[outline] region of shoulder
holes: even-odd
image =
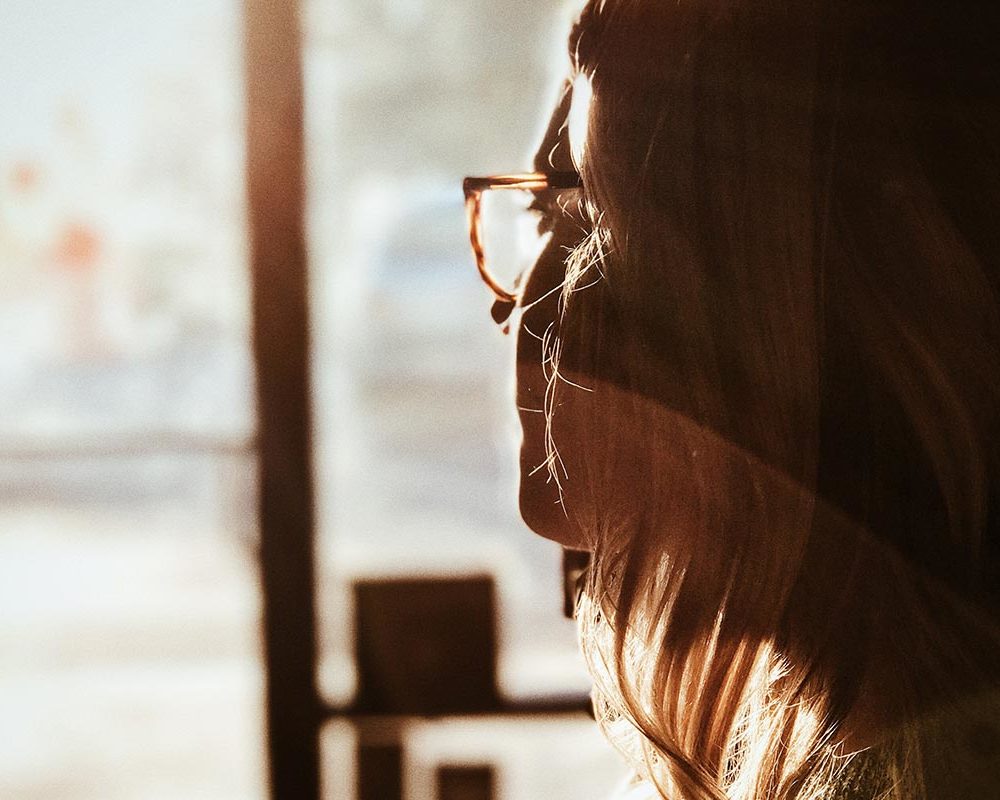
[[[917,721],[898,730],[880,745],[855,755],[834,778],[827,792],[823,794],[824,800],[869,800],[876,797],[901,797],[920,796],[928,800],[998,800],[997,780],[1000,775],[1000,688],[975,693],[925,714]]]

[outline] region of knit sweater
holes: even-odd
[[[992,689],[928,715],[918,729],[925,784],[925,800],[1000,800],[1000,691]],[[835,777],[824,794],[824,800],[878,800],[889,795],[894,772],[889,767],[890,756],[887,749],[876,747],[854,755]],[[633,776],[610,800],[660,800],[660,796],[650,784]],[[904,798],[910,793],[904,790]]]

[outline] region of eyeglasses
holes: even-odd
[[[463,182],[463,188],[470,241],[479,274],[496,299],[492,312],[494,320],[499,324],[505,323],[519,300],[520,294],[520,269],[516,277],[502,276],[496,265],[487,262],[494,260],[494,252],[487,258],[486,236],[495,232],[484,231],[484,193],[494,190],[519,190],[537,197],[539,193],[549,190],[564,190],[582,187],[582,177],[576,172],[530,173],[498,175],[483,177],[466,177]],[[525,203],[520,210],[530,210],[539,208],[533,203]]]

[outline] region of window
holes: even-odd
[[[194,3],[126,2],[83,4],[11,0],[0,5],[0,70],[6,77],[0,92],[0,328],[0,530],[0,601],[4,610],[0,651],[0,797],[263,798],[266,792],[252,466],[252,424],[243,179],[243,101],[239,3],[223,0]]]
[[[527,530],[515,509],[517,425],[513,402],[513,340],[502,335],[489,319],[490,296],[475,274],[464,224],[461,176],[526,168],[566,68],[565,46],[555,38],[567,20],[563,8],[540,3],[313,1],[306,6],[306,95],[311,247],[315,318],[320,529],[321,692],[333,704],[349,702],[358,679],[351,655],[352,580],[493,575],[499,596],[499,689],[509,702],[583,695],[590,689],[571,623],[561,617],[560,551]],[[404,790],[430,800],[436,764],[493,765],[495,796],[602,797],[618,775],[614,756],[584,716],[412,723],[403,735],[405,750]],[[323,759],[334,773],[345,768],[331,753],[351,750],[330,734]],[[557,751],[569,743],[578,760],[564,759]]]
[[[229,0],[177,4],[112,0],[95,6],[9,0],[0,10],[8,45],[0,54],[3,74],[15,76],[0,92],[0,262],[5,289],[1,294],[0,405],[0,601],[6,611],[0,665],[0,796],[263,798],[268,793],[258,548],[245,167],[243,5]],[[499,693],[506,704],[542,704],[583,695],[588,687],[572,624],[561,618],[560,552],[527,531],[516,512],[516,422],[512,399],[513,343],[490,323],[488,296],[475,275],[464,230],[460,177],[524,166],[561,76],[562,46],[552,38],[565,19],[546,4],[394,0],[311,0],[302,8],[317,501],[318,681],[324,703],[348,706],[359,683],[352,647],[358,587],[386,581],[488,579],[496,589]],[[407,800],[446,800],[489,788],[495,797],[602,798],[617,778],[617,760],[583,714],[537,714],[392,720],[405,751],[400,788]],[[354,793],[361,726],[342,716],[322,726],[325,797],[349,800]]]

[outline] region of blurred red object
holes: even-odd
[[[88,271],[96,265],[100,252],[100,240],[95,231],[86,225],[78,223],[71,223],[66,226],[57,240],[54,257],[56,263],[72,271]]]
[[[40,180],[40,170],[35,164],[28,162],[20,162],[12,167],[9,177],[10,183],[16,193],[26,193],[36,188]]]

